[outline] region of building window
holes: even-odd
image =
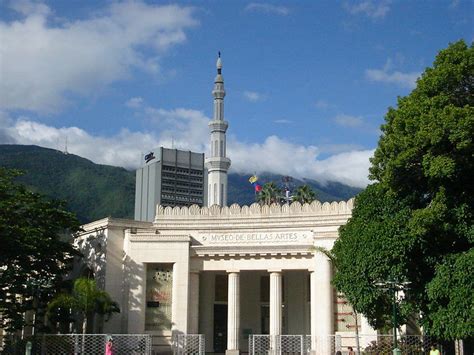
[[[145,330],[171,330],[172,320],[172,293],[173,271],[173,264],[147,264],[146,281],[146,300],[145,323]]]

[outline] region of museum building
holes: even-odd
[[[154,222],[107,218],[84,225],[84,230],[75,242],[85,256],[87,269],[92,271],[98,283],[120,305],[121,313],[113,316],[99,331],[106,333],[147,333],[153,335],[154,350],[168,353],[174,334],[200,334],[204,335],[207,352],[234,354],[248,351],[248,337],[257,334],[281,335],[288,334],[311,336],[311,350],[317,350],[319,340],[335,334],[353,334],[357,323],[362,334],[375,334],[363,317],[355,322],[349,305],[331,286],[332,269],[330,261],[320,248],[330,250],[338,236],[338,230],[351,216],[353,200],[321,204],[321,202],[262,205],[255,203],[250,206],[227,205],[227,174],[231,161],[226,156],[226,131],[229,125],[224,119],[224,98],[225,94],[221,60],[219,57],[214,87],[214,116],[210,122],[211,154],[205,161],[207,176],[206,190],[208,206],[157,206]]]

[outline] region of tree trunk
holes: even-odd
[[[355,330],[356,342],[357,354],[360,354],[360,346],[359,333],[358,316],[357,312],[356,312],[353,307],[353,312],[355,320]]]

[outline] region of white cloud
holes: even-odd
[[[279,124],[289,124],[294,122],[292,120],[282,119],[276,119],[278,120],[274,120],[273,122]]]
[[[11,9],[25,16],[32,14],[47,16],[51,13],[51,9],[47,5],[40,2],[35,2],[28,0],[14,0],[16,1],[11,1],[9,5]]]
[[[385,68],[383,69],[368,69],[365,71],[365,75],[368,80],[375,82],[379,82],[391,84],[395,84],[401,87],[412,89],[416,87],[416,81],[422,73],[416,72],[405,73],[398,71],[394,71],[390,72]]]
[[[344,7],[347,11],[353,15],[357,15],[362,14],[370,18],[375,19],[381,19],[385,17],[390,10],[391,0],[364,0],[362,1],[353,2],[349,3],[345,3]]]
[[[144,101],[143,98],[139,97],[131,97],[125,104],[126,106],[130,108],[137,108],[141,107]]]
[[[244,98],[248,101],[252,102],[256,102],[264,100],[265,96],[260,93],[253,91],[244,91],[243,94]]]
[[[209,118],[199,111],[181,108],[170,110],[148,107],[143,102],[141,107],[137,109],[137,114],[143,115],[150,122],[146,132],[135,132],[125,129],[112,136],[95,135],[77,127],[54,127],[33,121],[27,117],[11,118],[0,112],[0,143],[32,144],[55,149],[63,150],[66,137],[68,141],[68,151],[91,160],[97,163],[113,165],[133,169],[139,165],[141,154],[158,146],[172,147],[201,152],[207,152],[208,148],[209,134],[207,125]],[[269,136],[261,143],[249,143],[240,141],[232,136],[228,136],[228,155],[232,161],[231,171],[242,173],[267,172],[288,175],[301,178],[311,178],[320,181],[336,181],[363,188],[368,182],[369,157],[373,155],[373,150],[361,150],[356,146],[307,146],[293,143],[276,136]],[[323,159],[317,158],[321,152],[334,153],[329,158]]]
[[[130,76],[132,68],[156,73],[160,71],[159,61],[164,52],[171,46],[181,43],[186,40],[185,31],[198,23],[194,17],[194,8],[173,5],[159,6],[146,4],[141,1],[112,2],[109,6],[96,15],[83,19],[64,21],[57,25],[58,21],[51,21],[51,11],[45,4],[26,1],[14,1],[12,7],[22,16],[17,20],[8,22],[0,21],[0,57],[2,58],[0,88],[0,108],[9,110],[20,109],[43,113],[54,113],[62,110],[74,95],[95,95],[108,85],[117,81],[126,79]]]
[[[365,72],[365,76],[369,81],[386,83],[390,84],[394,84],[402,87],[412,89],[416,87],[416,81],[421,74],[420,72],[413,72],[405,73],[394,69],[395,65],[402,65],[405,60],[404,56],[398,52],[395,58],[395,64],[394,63],[391,58],[387,59],[382,69],[367,69]]]
[[[324,100],[317,100],[315,103],[316,108],[323,110],[327,109],[330,106],[328,102]]]
[[[365,187],[368,182],[369,159],[373,154],[373,150],[362,150],[345,152],[334,155],[326,159],[318,160],[319,149],[315,146],[305,146],[291,143],[276,136],[270,136],[262,143],[249,144],[230,139],[228,151],[232,162],[231,170],[243,173],[264,172],[276,173],[301,178],[312,178],[321,181],[337,181],[354,186]]]
[[[351,128],[363,126],[364,122],[361,117],[348,115],[344,114],[340,114],[336,116],[335,116],[333,120],[339,125],[345,127],[353,127]]]
[[[278,6],[267,3],[250,3],[245,7],[245,11],[257,12],[261,12],[269,14],[273,14],[285,16],[289,14],[290,10],[286,7],[282,6]]]

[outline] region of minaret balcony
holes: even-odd
[[[228,127],[228,123],[227,121],[215,120],[211,120],[208,124],[211,133],[214,132],[223,132],[225,133]]]
[[[209,172],[218,170],[219,171],[223,171],[227,172],[231,164],[231,160],[229,158],[225,157],[210,157],[205,159],[206,167]]]

